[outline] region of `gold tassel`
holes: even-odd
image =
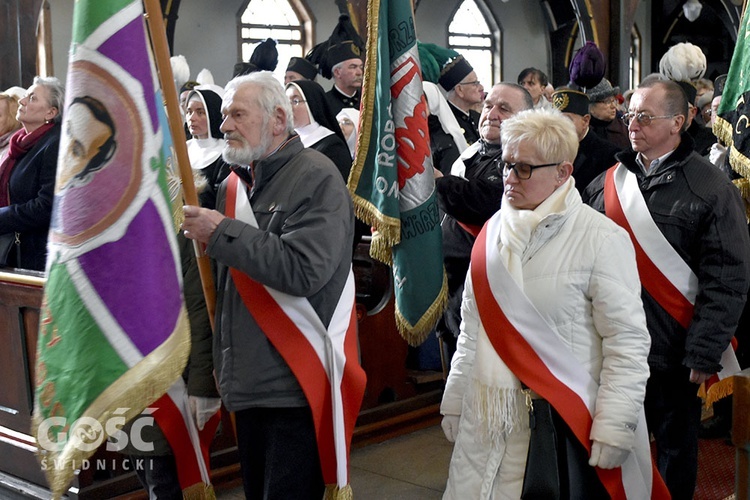
[[[197,483],[188,487],[183,490],[183,500],[216,500],[215,490],[211,484],[207,484],[200,482],[202,483]]]
[[[701,385],[698,395],[704,400],[704,404],[707,409],[709,407],[714,403],[733,394],[733,385],[734,376],[730,376],[711,385],[707,392],[705,388],[705,383]]]
[[[706,408],[710,408],[712,404],[732,394],[733,392],[733,377],[729,377],[713,384],[706,392],[705,383],[700,386],[697,395],[704,401],[704,405]]]
[[[353,492],[351,487],[352,486],[348,484],[342,488],[339,488],[337,484],[330,484],[326,486],[324,500],[353,500]]]

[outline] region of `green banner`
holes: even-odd
[[[410,2],[399,0],[372,0],[368,7],[368,40],[362,98],[360,135],[355,162],[349,182],[358,217],[372,225],[375,229],[371,250],[373,256],[393,266],[396,320],[400,333],[413,346],[424,341],[443,312],[447,296],[447,284],[442,262],[441,236],[427,121],[428,112],[423,90],[416,34]]]

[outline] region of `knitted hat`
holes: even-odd
[[[576,90],[568,89],[559,89],[552,94],[552,105],[561,112],[568,113],[573,113],[582,116],[589,114],[589,97],[584,93]]]
[[[620,93],[620,88],[617,86],[613,87],[607,78],[602,78],[601,82],[586,91],[586,93],[591,103],[596,103],[601,102]]]
[[[419,48],[421,61],[423,52],[426,57],[431,57],[435,62],[434,66],[428,58],[428,64],[433,67],[428,70],[431,74],[427,76],[422,75],[425,80],[440,84],[446,91],[450,91],[473,71],[473,68],[464,57],[454,50],[442,47],[429,43],[423,43]],[[433,80],[435,67],[439,68],[439,75],[436,82]],[[423,71],[424,73],[425,63],[423,63]]]
[[[289,63],[285,71],[292,71],[300,74],[305,78],[310,80],[314,80],[318,72],[318,68],[312,63],[306,59],[301,57],[291,57]]]

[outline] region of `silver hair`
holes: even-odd
[[[45,87],[49,93],[49,102],[50,106],[57,108],[58,112],[56,116],[53,119],[54,122],[60,122],[62,119],[63,106],[65,101],[65,88],[61,81],[55,77],[47,77],[35,76],[33,80],[33,85],[37,85]]]
[[[504,151],[514,152],[522,142],[533,147],[540,159],[545,162],[573,162],[577,154],[579,142],[575,128],[571,120],[555,109],[532,109],[522,111],[503,121],[501,131],[502,147]]]
[[[264,120],[269,119],[274,115],[276,109],[281,108],[285,112],[286,122],[285,131],[289,134],[294,133],[293,114],[290,102],[281,83],[268,71],[260,71],[236,77],[227,84],[225,90],[225,95],[236,92],[237,89],[245,85],[252,85],[257,87],[256,98],[256,102],[263,111],[265,115]]]

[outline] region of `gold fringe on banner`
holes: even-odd
[[[184,304],[173,333],[159,346],[114,382],[96,398],[81,415],[69,432],[69,441],[62,450],[46,450],[39,447],[37,454],[39,460],[55,466],[45,469],[45,474],[51,490],[53,499],[59,499],[68,488],[76,470],[80,469],[83,462],[91,457],[96,450],[90,450],[89,447],[76,446],[87,437],[88,424],[81,422],[97,421],[103,429],[107,425],[107,421],[116,416],[121,417],[128,421],[140,414],[144,408],[161,397],[182,373],[187,362],[190,349],[189,322]],[[38,405],[33,416],[33,434],[38,437],[38,430],[44,419]]]
[[[395,314],[397,326],[399,331],[408,344],[414,347],[421,345],[427,338],[442,315],[447,305],[448,296],[447,287],[447,275],[443,271],[443,283],[439,295],[429,308],[423,315],[417,324],[411,325],[401,313],[397,303]]]

